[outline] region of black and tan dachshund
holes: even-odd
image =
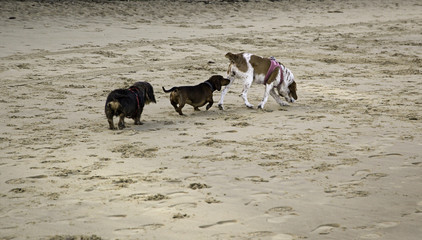
[[[136,82],[135,84],[127,89],[118,89],[114,90],[108,95],[105,106],[105,113],[108,120],[109,128],[113,130],[116,129],[113,122],[113,117],[116,116],[120,117],[118,124],[118,128],[121,129],[125,128],[124,118],[130,118],[134,119],[136,125],[141,125],[142,123],[140,120],[143,111],[144,105],[152,102],[156,103],[153,87],[147,82]]]

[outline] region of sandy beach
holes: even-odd
[[[282,1],[158,1],[2,1],[0,5],[0,189],[0,239],[253,239],[274,240],[339,239],[420,240],[422,235],[422,5],[419,0],[354,1],[314,0]],[[221,92],[214,92],[214,107],[198,112],[188,105],[182,110],[187,116],[179,116],[161,87],[199,84],[216,73],[225,76],[229,62],[224,56],[227,52],[247,52],[266,57],[274,56],[294,73],[298,89],[298,101],[288,106],[280,106],[270,97],[264,110],[248,109],[241,98],[242,82],[236,80],[225,99],[225,111],[217,107]],[[136,81],[147,81],[154,87],[157,103],[146,105],[139,126],[127,118],[125,130],[109,130],[104,108],[106,97],[113,89],[130,87]],[[257,107],[264,93],[264,85],[252,85],[248,100]]]

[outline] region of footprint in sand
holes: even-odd
[[[215,223],[206,225],[202,225],[198,227],[200,228],[208,228],[213,226],[226,224],[230,223],[234,223],[238,221],[236,220],[226,220],[222,221],[219,221]]]
[[[274,236],[270,239],[275,240],[292,240],[294,239],[292,235],[286,234],[278,234]]]
[[[333,229],[340,227],[340,225],[335,223],[333,224],[324,224],[319,226],[313,230],[311,231],[317,233],[321,235],[325,235],[330,233],[334,230]]]
[[[354,174],[353,172],[352,176],[360,176],[368,174],[370,171],[369,169],[361,169],[363,170],[357,170]]]
[[[135,234],[144,233],[149,230],[155,230],[164,226],[163,224],[145,224],[147,225],[142,225],[138,227],[131,227],[127,228],[115,229],[114,232],[121,234],[126,234],[124,235],[131,234]]]
[[[10,190],[10,192],[17,193],[22,193],[26,192],[26,189],[22,188],[14,188]]]
[[[344,196],[347,198],[365,197],[369,196],[369,192],[368,191],[364,191],[356,190],[358,191],[353,191],[347,192]]]
[[[378,228],[389,228],[397,226],[400,223],[396,222],[383,222],[376,224],[375,227]]]
[[[369,173],[371,174],[367,174],[364,178],[363,176],[363,179],[370,179],[377,180],[383,177],[389,176],[387,175],[389,174],[381,173]]]
[[[287,221],[290,216],[295,216],[297,215],[294,211],[292,207],[288,206],[278,206],[280,207],[275,207],[270,209],[266,211],[266,214],[270,215],[272,217],[268,218],[267,217],[267,222],[272,223],[281,223]]]
[[[45,175],[36,175],[34,176],[30,176],[27,178],[36,179],[46,178],[49,176]]]
[[[380,222],[382,223],[377,223],[375,226],[375,228],[382,229],[387,228],[391,228],[396,226],[400,223],[396,222]],[[381,235],[378,233],[370,233],[359,237],[359,239],[381,239],[382,235]]]
[[[280,207],[275,207],[271,208],[265,212],[268,214],[285,215],[297,215],[294,212],[293,208],[289,206],[278,206]]]
[[[179,219],[187,218],[191,217],[187,214],[179,213],[175,214],[174,214],[172,218],[175,219]]]
[[[258,183],[261,182],[269,182],[269,180],[267,180],[259,176],[247,176],[242,179],[247,180]]]
[[[381,235],[376,233],[369,233],[371,234],[367,234],[359,237],[361,239],[380,239],[381,237]]]
[[[168,196],[186,196],[184,195],[189,194],[188,192],[184,191],[174,191],[176,192],[172,192],[165,194]]]
[[[26,182],[23,178],[19,178],[15,179],[11,179],[6,181],[5,183],[8,184],[22,184]]]
[[[247,234],[249,238],[248,239],[252,238],[253,239],[272,236],[275,234],[273,232],[269,231],[257,231],[255,232],[251,232]]]
[[[194,190],[206,188],[210,188],[211,187],[205,184],[197,183],[191,183],[188,187]]]
[[[187,202],[183,203],[179,203],[168,206],[171,208],[174,208],[180,211],[182,211],[188,208],[195,208],[197,207],[197,203],[193,202]]]
[[[128,215],[122,214],[114,214],[116,215],[112,215],[106,216],[110,219],[117,219],[115,220],[121,219],[126,217]]]

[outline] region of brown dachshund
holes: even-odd
[[[186,86],[174,87],[168,90],[163,87],[162,88],[165,93],[171,92],[170,97],[170,101],[173,106],[177,112],[183,116],[182,109],[186,103],[193,106],[195,111],[201,111],[198,109],[208,103],[205,110],[208,110],[213,104],[213,92],[216,90],[220,91],[222,86],[227,86],[231,81],[220,75],[214,75],[204,82],[194,86]]]

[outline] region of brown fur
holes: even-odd
[[[265,75],[270,67],[271,63],[271,60],[267,58],[263,58],[255,55],[252,55],[250,61],[251,66],[254,68],[254,73],[259,74],[263,74]],[[243,59],[243,56],[242,57]]]
[[[213,91],[217,90],[220,91],[222,86],[227,86],[230,82],[230,80],[222,77],[221,75],[214,75],[206,81],[195,86],[186,86],[174,87],[168,90],[163,87],[163,91],[167,93],[171,91],[170,97],[170,101],[172,105],[179,114],[179,115],[183,115],[182,109],[186,103],[193,106],[195,111],[199,111],[199,107],[201,107],[208,103],[205,110],[208,110],[213,104]]]
[[[244,59],[242,55],[244,53],[234,54],[229,52],[224,56],[229,59],[231,63],[235,64],[235,65],[240,71],[244,72],[248,71],[246,70],[248,69],[246,60]]]
[[[296,91],[297,91],[297,87],[296,82],[294,82],[288,86],[290,93],[288,94],[292,96],[290,97],[292,97],[296,100],[298,99]]]

